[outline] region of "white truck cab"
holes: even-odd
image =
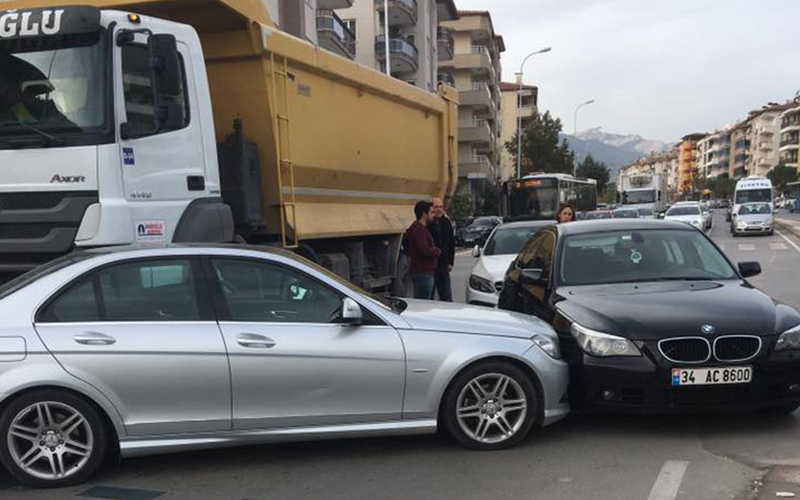
[[[20,273],[74,248],[153,242],[192,241],[229,241],[234,235],[230,210],[222,201],[212,111],[204,59],[198,35],[190,26],[124,12],[86,7],[65,7],[0,12],[0,232],[0,273]]]
[[[736,217],[740,209],[742,204],[760,202],[770,203],[773,213],[775,209],[773,198],[774,194],[772,182],[766,177],[751,176],[746,178],[740,179],[737,183],[735,189],[733,205],[731,209],[731,221],[730,229],[732,234],[736,225]]]

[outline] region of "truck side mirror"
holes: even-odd
[[[148,42],[148,48],[150,52],[152,68],[154,73],[156,88],[157,97],[176,97],[180,95],[182,85],[180,71],[179,72],[180,64],[176,39],[174,35],[166,34],[154,34],[149,37]]]
[[[148,42],[155,86],[156,105],[159,111],[158,118],[160,128],[169,130],[180,128],[185,119],[183,107],[175,101],[180,98],[183,86],[180,62],[176,39],[174,35],[166,34],[155,34],[149,37]]]

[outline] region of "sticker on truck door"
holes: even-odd
[[[166,225],[165,221],[139,221],[135,223],[135,240],[137,243],[146,242],[162,242],[166,241]]]
[[[134,149],[127,147],[122,147],[122,153],[123,161],[124,165],[131,165],[131,166],[135,165],[135,160]]]

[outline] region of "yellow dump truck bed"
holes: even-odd
[[[457,91],[445,87],[437,94],[429,93],[332,53],[278,30],[261,0],[13,0],[2,4],[4,9],[40,7],[50,5],[86,5],[134,12],[192,25],[200,34],[207,63],[217,139],[221,143],[237,117],[243,121],[245,138],[257,144],[260,159],[262,204],[269,234],[285,236],[283,241],[401,233],[413,219],[412,206],[418,199],[452,196],[457,178]]]

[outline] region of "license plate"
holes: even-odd
[[[750,383],[752,379],[752,367],[746,366],[742,367],[708,368],[672,368],[672,386],[707,385],[717,385],[740,384]]]

